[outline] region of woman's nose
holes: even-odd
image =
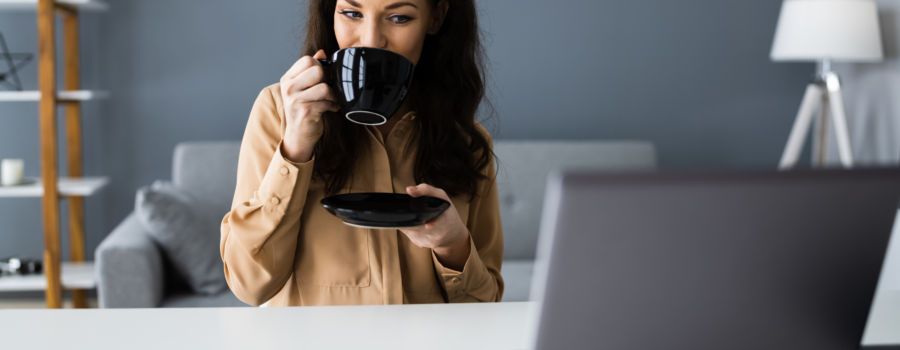
[[[369,20],[366,24],[362,29],[363,31],[360,36],[362,46],[369,47],[382,48],[386,48],[387,44],[387,40],[386,36],[382,33],[378,21]]]

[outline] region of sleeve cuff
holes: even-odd
[[[282,151],[282,143],[279,143],[276,156],[281,157],[281,159],[285,162],[299,169],[300,168],[309,165],[311,166],[314,161],[315,157],[315,154],[313,154],[310,160],[305,163],[296,163],[284,157]]]
[[[291,162],[284,158],[281,152],[281,143],[279,143],[258,190],[254,195],[254,199],[260,201],[267,211],[283,213],[290,212],[292,208],[302,208],[313,172],[314,156],[310,161],[300,164]]]
[[[470,254],[464,266],[462,271],[453,270],[442,265],[432,250],[432,254],[435,270],[441,286],[445,291],[450,302],[459,302],[464,300],[470,287],[475,288],[479,281],[483,279],[483,275],[488,273],[482,261],[479,256],[473,241],[470,236]]]

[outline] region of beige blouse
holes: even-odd
[[[464,195],[451,198],[462,220],[470,232],[471,252],[462,272],[443,267],[431,250],[415,246],[403,233],[396,230],[378,230],[350,227],[326,211],[319,203],[325,196],[323,181],[312,176],[315,158],[304,164],[295,164],[282,157],[280,143],[285,130],[285,118],[279,83],[262,90],[252,109],[241,146],[236,188],[232,208],[222,221],[220,249],[229,286],[239,299],[251,305],[259,305],[268,301],[271,306],[477,302],[497,302],[502,298],[503,282],[500,274],[503,246],[503,241],[493,160],[484,170],[489,180],[482,181],[478,196],[470,201]],[[413,112],[400,119],[385,141],[375,127],[368,127],[364,149],[355,168],[352,184],[340,192],[383,192],[406,193],[405,188],[416,184],[413,173],[416,145],[410,142],[417,131]]]

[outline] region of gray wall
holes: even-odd
[[[643,139],[657,142],[664,167],[772,167],[776,164],[813,65],[770,63],[768,55],[781,0],[608,0],[567,0],[563,1],[483,0],[481,4],[493,70],[493,100],[498,114],[491,126],[497,139]],[[114,183],[101,194],[88,200],[88,247],[91,252],[102,239],[132,208],[135,188],[170,176],[171,152],[178,141],[240,139],[251,106],[259,90],[276,81],[298,56],[303,0],[240,1],[236,0],[112,0],[112,13],[88,16],[83,23],[85,87],[110,89],[114,98],[105,102],[89,102],[84,109],[88,175],[110,175]],[[0,199],[0,256],[17,255],[41,257],[40,200]],[[26,158],[29,175],[38,175],[37,108],[32,102],[0,105],[0,157]],[[7,35],[14,52],[36,52],[34,13],[0,14],[0,31]],[[33,64],[22,74],[28,88],[37,88]]]

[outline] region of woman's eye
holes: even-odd
[[[339,13],[349,18],[353,19],[357,19],[362,18],[362,14],[360,13],[361,12],[344,10]]]
[[[402,24],[407,22],[411,20],[412,18],[408,16],[402,15],[396,15],[390,17],[391,21],[397,24]]]

